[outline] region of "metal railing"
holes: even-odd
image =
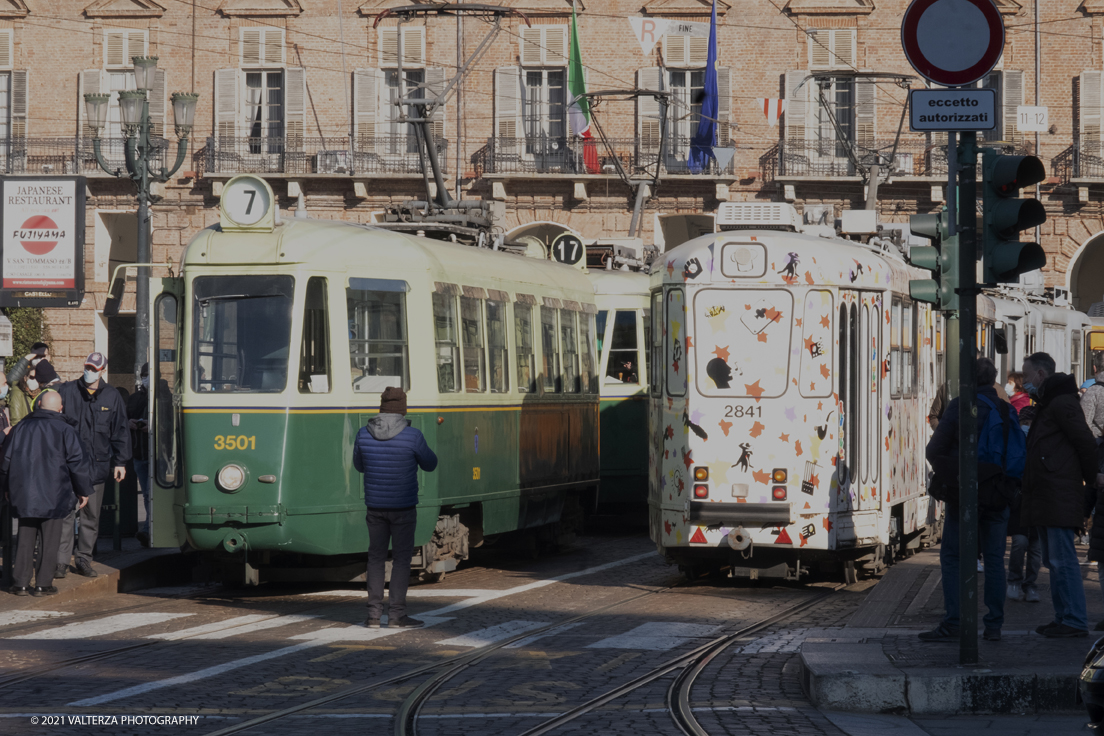
[[[860,176],[863,172],[858,169],[848,154],[846,144],[837,141],[823,139],[817,140],[780,141],[760,157],[760,168],[764,181],[801,177],[825,179]],[[866,141],[856,147],[855,156],[864,171],[874,162],[880,165],[883,177],[947,177],[948,171],[945,135],[940,135],[937,140],[920,137],[904,137],[895,143],[892,139]],[[1002,146],[1002,153],[1027,153],[1021,146]]]
[[[351,139],[347,136],[324,138],[290,136],[272,137],[208,137],[204,147],[194,155],[196,166],[206,174],[235,174],[242,173],[308,175],[326,174],[363,175],[392,174],[417,174],[422,172],[422,158],[419,154],[416,137],[402,135],[386,135]],[[447,158],[447,141],[439,138],[435,143],[443,172]]]
[[[654,138],[608,139],[608,144],[596,139],[588,141],[574,136],[558,138],[541,136],[512,138],[498,137],[490,138],[470,159],[477,174],[586,174],[616,176],[618,161],[629,176],[652,176],[660,164],[660,174],[682,174],[708,176],[732,174],[734,166],[733,159],[721,170],[713,159],[702,170],[692,170],[688,163],[690,148],[690,138],[670,138],[664,147],[663,162],[659,161],[659,140]]]
[[[1064,183],[1068,183],[1072,179],[1104,179],[1104,143],[1097,141],[1081,141],[1070,146],[1051,160],[1051,173]]]
[[[89,138],[69,137],[53,137],[49,138],[20,138],[0,139],[0,173],[12,175],[104,175],[95,160],[93,139]],[[101,142],[101,152],[109,167],[117,168],[125,174],[125,138],[103,138]],[[168,141],[158,138],[155,142],[157,151],[152,160],[158,168],[164,164]]]

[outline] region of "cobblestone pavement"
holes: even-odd
[[[506,554],[488,555],[436,585],[411,586],[410,613],[428,621],[423,630],[366,630],[363,590],[266,587],[250,591],[198,590],[152,591],[51,608],[47,599],[11,620],[0,618],[0,733],[101,734],[208,733],[265,713],[310,702],[349,687],[375,682],[614,604],[591,616],[500,648],[447,682],[425,705],[417,721],[420,736],[464,734],[517,734],[722,634],[738,630],[823,592],[826,584],[760,584],[705,579],[685,587],[642,536],[590,536],[569,551],[530,561],[513,560]],[[710,734],[843,734],[802,697],[796,667],[797,646],[810,629],[842,625],[862,600],[867,583],[838,592],[812,608],[737,643],[705,669],[691,694],[695,714]],[[298,734],[323,728],[327,735],[390,733],[395,710],[425,675],[396,685],[368,691],[258,727],[249,733]],[[566,726],[560,733],[673,733],[675,729],[664,707],[669,675]],[[109,657],[51,671],[22,682],[10,682],[22,671],[128,647]],[[127,723],[125,717],[200,716],[195,723]],[[60,716],[63,723],[31,722],[32,717]]]

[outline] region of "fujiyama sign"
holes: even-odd
[[[0,177],[0,230],[3,234],[0,262],[0,306],[79,306],[83,297],[84,276],[83,267],[85,216],[85,181],[83,177]]]

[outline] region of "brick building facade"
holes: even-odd
[[[581,143],[571,136],[565,103],[570,0],[502,0],[527,16],[506,18],[492,43],[432,125],[450,189],[466,199],[497,199],[505,204],[500,230],[511,238],[544,242],[570,228],[587,240],[628,237],[634,206],[633,190],[619,175],[653,183],[643,204],[640,238],[661,248],[712,229],[711,214],[722,200],[790,200],[812,221],[864,206],[864,167],[876,161],[884,174],[876,201],[880,220],[897,221],[941,206],[946,178],[945,137],[898,132],[908,85],[922,86],[907,64],[900,46],[900,19],[908,0],[718,0],[720,145],[735,149],[731,164],[693,173],[685,162],[705,67],[706,39],[670,31],[646,55],[628,19],[709,22],[708,0],[577,0],[582,56],[589,91],[656,87],[669,92],[666,121],[655,98],[604,98],[593,113],[611,145],[599,145],[598,165],[586,165]],[[136,218],[132,184],[97,171],[81,94],[131,87],[130,55],[159,56],[159,77],[150,101],[154,125],[175,152],[169,92],[190,90],[201,94],[187,162],[174,180],[157,188],[151,228],[154,262],[175,262],[192,234],[215,221],[221,184],[237,173],[258,172],[270,181],[285,212],[303,205],[311,216],[368,222],[383,206],[425,196],[414,139],[389,102],[397,95],[441,90],[494,26],[490,18],[434,16],[402,25],[404,87],[398,88],[398,21],[377,15],[411,0],[0,0],[0,149],[6,174],[82,174],[88,177],[85,302],[80,309],[48,310],[58,370],[71,378],[91,349],[108,351],[114,381],[127,386],[133,359],[133,287],[118,317],[101,315],[111,271],[117,264],[135,261]],[[1042,229],[1047,285],[1067,287],[1082,310],[1104,299],[1104,153],[1101,140],[1104,97],[1104,0],[1055,0],[1035,7],[1036,0],[996,0],[1008,27],[1005,55],[986,82],[998,91],[1002,119],[990,139],[1009,149],[1038,152],[1050,175],[1040,190],[1050,218]],[[1016,132],[1016,107],[1037,104],[1049,107],[1050,131],[1036,135]],[[114,98],[103,143],[107,158],[121,165],[122,137]],[[787,97],[788,110],[777,125],[767,120],[761,99]]]

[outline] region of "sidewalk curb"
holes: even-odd
[[[1075,700],[1079,673],[1057,666],[1039,666],[1031,668],[995,668],[923,667],[899,668],[883,653],[881,643],[832,643],[806,642],[801,649],[801,681],[804,692],[815,706],[828,710],[875,714],[882,713],[918,715],[1001,714],[1021,714],[1081,712]]]

